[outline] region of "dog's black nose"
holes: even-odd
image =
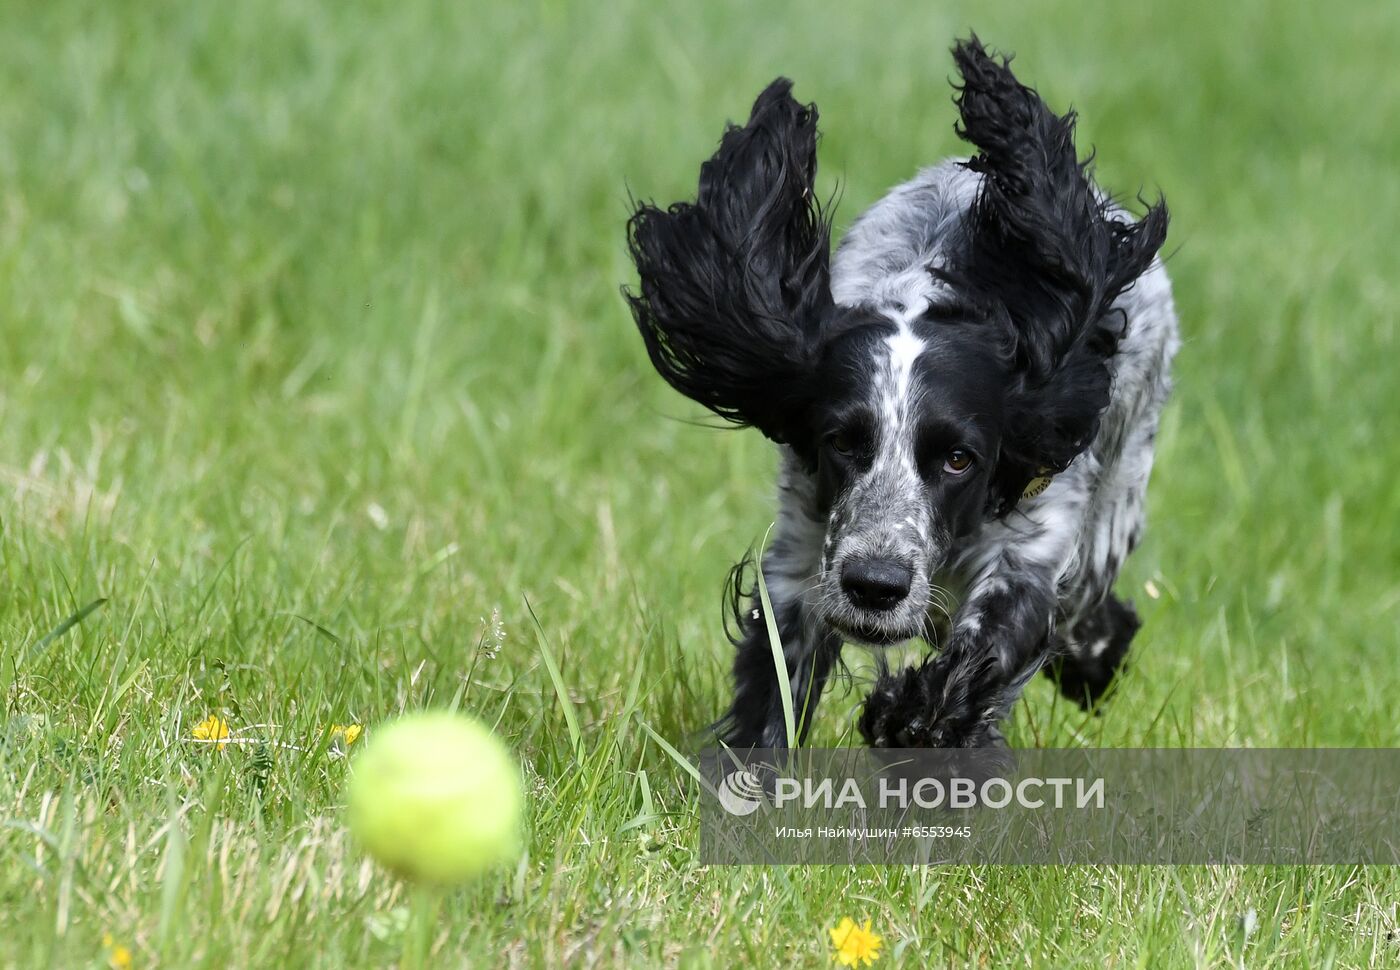
[[[842,569],[841,578],[842,588],[853,603],[860,608],[873,611],[886,611],[892,609],[905,599],[909,592],[913,574],[911,568],[901,562],[878,559],[860,559],[846,563]]]

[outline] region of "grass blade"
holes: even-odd
[[[712,791],[711,787],[703,777],[697,767],[644,721],[638,718],[638,722],[644,730],[662,749],[674,762],[706,789]]]
[[[758,560],[758,587],[766,629],[778,684],[783,711],[788,748],[796,748],[796,728],[790,678],[786,664],[785,653],[777,627],[763,571],[763,554],[766,550],[769,533],[766,532]]]
[[[549,646],[547,637],[527,597],[523,600],[537,630],[540,652],[553,684],[554,689],[562,707],[576,760],[581,758],[582,748],[581,731],[576,709],[566,689],[560,670]]]
[[[87,617],[107,603],[107,597],[96,599],[69,616],[50,632],[30,647],[27,655],[31,659],[42,654],[54,642],[80,623]]]

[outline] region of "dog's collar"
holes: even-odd
[[[1037,477],[1031,480],[1022,493],[1022,500],[1030,499],[1040,495],[1049,487],[1053,479],[1047,468],[1041,468],[1038,473]]]

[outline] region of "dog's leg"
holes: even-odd
[[[814,484],[793,455],[786,454],[779,478],[780,509],[773,539],[763,561],[763,571],[782,648],[792,698],[797,739],[804,739],[827,680],[842,648],[840,638],[812,612],[807,600],[819,577],[825,525],[816,503]],[[786,722],[775,661],[758,591],[747,592],[743,564],[736,568],[734,589],[738,635],[733,637],[737,650],[734,666],[735,699],[718,726],[724,741],[734,748],[787,746]]]
[[[734,666],[735,697],[731,708],[721,722],[722,737],[726,744],[737,749],[787,747],[786,721],[775,661],[759,599],[755,594],[744,618]],[[801,601],[773,602],[792,699],[797,739],[804,740],[841,646],[837,635],[808,615]]]
[[[1029,679],[1048,657],[1055,594],[1053,568],[1028,565],[1005,553],[980,576],[957,615],[947,649],[918,666],[881,677],[867,700],[859,726],[869,744],[884,747],[980,747],[1004,743],[999,727]]]
[[[1104,601],[1081,618],[1068,630],[1063,638],[1057,637],[1055,656],[1045,668],[1046,673],[1054,680],[1063,696],[1077,703],[1086,710],[1092,709],[1104,697],[1125,659],[1132,640],[1142,623],[1132,605],[1109,595]]]

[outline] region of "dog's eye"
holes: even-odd
[[[850,457],[855,453],[857,446],[854,436],[846,432],[838,432],[829,436],[828,443],[832,450],[842,457]]]
[[[966,472],[973,464],[973,458],[970,453],[961,449],[955,449],[947,455],[944,465],[944,471],[954,475],[960,475]]]

